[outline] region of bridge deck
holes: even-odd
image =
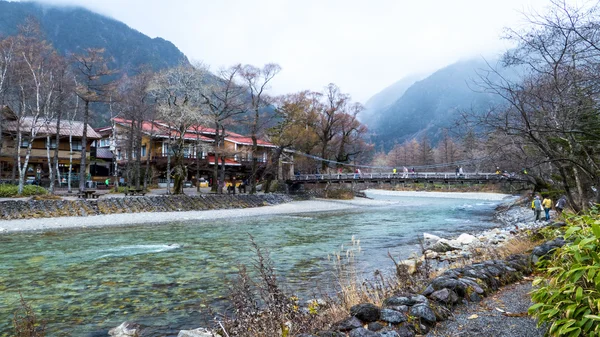
[[[337,183],[366,182],[395,182],[399,183],[414,182],[441,182],[445,183],[456,182],[490,182],[490,183],[502,181],[521,182],[529,182],[525,177],[513,175],[501,175],[494,173],[465,173],[461,175],[451,172],[420,172],[407,174],[377,173],[369,173],[319,174],[297,175],[286,181],[288,184],[303,183],[324,183],[328,182]]]

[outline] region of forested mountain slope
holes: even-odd
[[[481,59],[458,62],[437,71],[426,78],[413,84],[391,105],[373,113],[368,125],[374,141],[378,148],[382,146],[388,151],[396,143],[427,135],[434,146],[441,137],[444,128],[453,129],[458,118],[464,112],[471,112],[480,113],[486,111],[491,107],[504,103],[498,96],[485,92],[484,88],[480,87],[480,74],[489,68],[488,63]]]
[[[82,53],[88,48],[105,48],[105,57],[111,61],[110,67],[129,73],[133,72],[142,65],[149,65],[153,70],[157,70],[176,65],[182,62],[188,63],[187,57],[172,43],[159,37],[153,39],[129,27],[121,22],[79,7],[58,7],[43,5],[31,2],[14,2],[0,1],[0,35],[13,35],[18,33],[18,25],[23,24],[26,18],[33,17],[39,22],[45,36],[61,54]]]

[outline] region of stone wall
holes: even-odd
[[[12,200],[0,202],[0,220],[70,216],[84,216],[105,214],[151,212],[192,211],[203,210],[226,209],[248,208],[279,204],[292,201],[291,197],[281,194],[271,194],[251,195],[247,194],[227,195],[208,194],[196,196],[179,195],[163,196],[144,196],[104,198],[93,200]]]
[[[381,307],[368,303],[359,304],[352,307],[350,311],[351,316],[341,321],[334,323],[331,330],[320,331],[315,334],[303,334],[297,337],[349,336],[354,337],[389,337],[396,336],[407,337],[419,334],[425,334],[439,322],[447,319],[451,313],[452,308],[457,305],[469,301],[480,301],[483,297],[492,293],[502,286],[519,280],[533,271],[529,255],[514,255],[504,260],[492,260],[474,264],[460,268],[450,269],[432,280],[421,294],[400,294],[385,299]]]

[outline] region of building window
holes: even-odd
[[[29,145],[29,139],[25,137],[22,137],[21,141],[21,145],[19,145],[23,148],[27,148]]]
[[[57,143],[55,138],[50,138],[49,144],[47,144],[50,149],[56,149],[57,147]]]
[[[146,145],[143,145],[141,148],[141,156],[144,157],[146,156]]]
[[[81,151],[82,149],[82,144],[80,140],[73,140],[72,143],[72,150],[77,151]]]
[[[106,138],[104,139],[100,139],[99,143],[99,147],[109,147],[110,145],[110,139]]]

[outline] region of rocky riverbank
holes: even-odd
[[[331,329],[313,334],[302,334],[298,337],[348,336],[353,337],[413,337],[417,335],[425,335],[439,323],[448,319],[457,305],[480,301],[506,285],[521,281],[533,271],[533,263],[564,243],[564,241],[557,239],[535,247],[530,254],[511,255],[502,260],[489,260],[447,270],[430,281],[422,292],[415,294],[400,294],[384,299],[381,307],[367,302],[353,306],[350,310],[350,316],[331,325]],[[454,239],[443,239],[425,233],[426,254],[431,258],[448,259],[455,257],[469,258],[472,251],[485,246],[499,246],[511,239],[527,231],[549,225],[550,223],[527,221],[532,218],[530,209],[520,207],[512,207],[498,214],[498,219],[505,227],[473,235],[465,233]],[[436,248],[449,249],[442,255],[432,256]],[[529,331],[526,335],[543,335],[543,329],[534,328],[535,332]],[[501,331],[503,327],[496,327],[496,331]],[[558,226],[564,223],[551,223]],[[424,255],[417,262],[426,258]]]

